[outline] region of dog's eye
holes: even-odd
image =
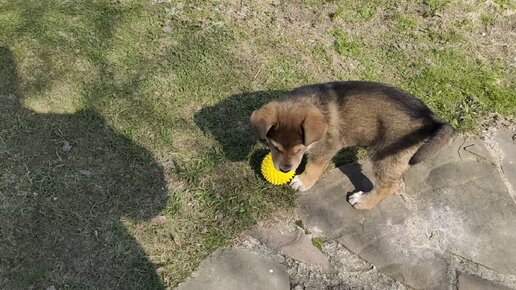
[[[283,151],[278,148],[279,147],[273,146],[274,149],[280,153],[283,153]]]

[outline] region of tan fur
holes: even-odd
[[[250,119],[259,137],[271,150],[275,167],[279,170],[288,171],[298,167],[304,154],[308,151],[308,162],[304,172],[293,179],[291,185],[294,189],[302,191],[310,189],[319,178],[334,155],[342,148],[359,145],[368,147],[371,155],[376,182],[375,189],[371,192],[354,196],[355,209],[370,209],[397,190],[400,179],[409,166],[410,160],[426,140],[435,135],[435,130],[448,125],[441,121],[425,106],[414,97],[400,90],[377,83],[355,82],[340,82],[302,87],[295,90],[283,100],[272,102],[253,112]],[[440,140],[447,140],[448,130],[446,132]],[[431,152],[438,150],[427,144],[433,150],[424,150]]]

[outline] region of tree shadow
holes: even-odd
[[[129,233],[124,221],[133,222],[146,221],[160,213],[167,204],[166,186],[162,169],[148,151],[116,132],[94,111],[86,109],[73,114],[39,114],[20,106],[19,80],[15,61],[9,49],[0,46],[0,289],[46,288],[53,285],[57,288],[120,289],[144,288],[159,289],[163,288],[154,266],[141,246]]]
[[[202,129],[205,134],[209,134],[215,138],[221,145],[226,158],[232,161],[242,161],[251,158],[250,154],[251,149],[256,142],[256,139],[249,125],[249,118],[252,112],[267,103],[285,94],[285,91],[261,91],[234,95],[213,106],[202,108],[194,117],[195,123]],[[257,158],[253,157],[253,160]]]

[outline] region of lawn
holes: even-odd
[[[253,141],[247,122],[249,114],[260,105],[301,84],[335,80],[360,79],[387,82],[414,93],[460,131],[474,131],[485,117],[493,112],[510,118],[516,116],[515,2],[504,0],[488,1],[322,1],[249,1],[97,0],[70,1],[0,0],[0,289],[81,288],[160,289],[177,285],[212,251],[231,242],[234,237],[258,221],[294,207],[297,195],[287,188],[267,185],[256,172],[256,166],[267,151]],[[344,152],[334,160],[337,165],[356,160],[356,150]]]

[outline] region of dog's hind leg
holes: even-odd
[[[357,209],[370,209],[374,207],[390,195],[396,192],[399,188],[400,181],[404,173],[409,168],[409,160],[418,147],[412,147],[392,155],[386,156],[379,160],[375,160],[373,155],[373,170],[376,181],[375,188],[369,192],[359,192],[352,194],[349,198],[349,202]]]

